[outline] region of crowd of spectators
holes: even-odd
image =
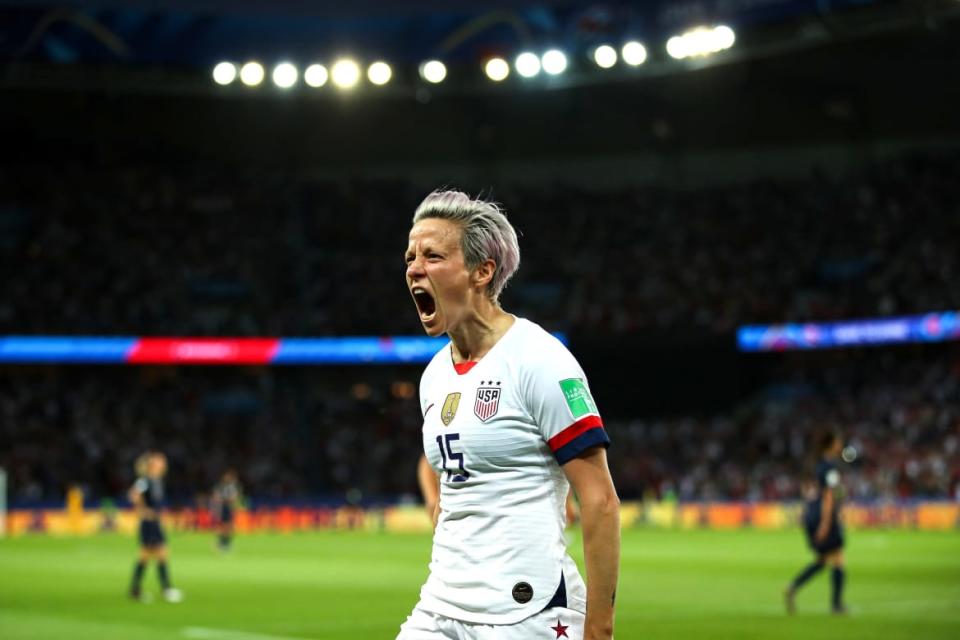
[[[420,330],[403,282],[402,255],[412,212],[429,187],[399,182],[332,181],[263,171],[235,172],[144,167],[122,170],[37,167],[0,171],[0,333],[160,335],[319,335],[416,333]],[[861,175],[839,179],[820,177],[793,183],[768,182],[681,192],[651,189],[593,192],[562,185],[551,189],[504,186],[494,192],[521,233],[522,267],[503,297],[506,308],[534,317],[551,330],[619,333],[649,330],[729,331],[739,324],[881,316],[960,308],[960,252],[955,250],[960,233],[960,154],[942,154],[886,162]]]
[[[409,183],[323,180],[302,175],[145,167],[127,169],[29,167],[0,170],[0,334],[293,336],[421,333],[404,284],[402,255],[412,211],[428,189]],[[504,295],[504,307],[553,329],[606,336],[677,329],[726,333],[742,323],[819,320],[960,309],[960,154],[940,154],[889,161],[855,177],[731,186],[682,192],[651,189],[592,192],[561,185],[551,189],[507,186],[495,193],[521,233],[522,267]],[[162,447],[172,460],[170,489],[181,501],[206,490],[227,466],[237,466],[251,494],[267,500],[374,498],[417,494],[414,469],[420,448],[415,369],[359,369],[352,370],[14,367],[0,370],[0,464],[8,470],[13,502],[57,501],[68,484],[80,483],[91,496],[121,496],[132,480],[132,460],[147,447]],[[680,416],[609,416],[612,467],[624,498],[678,496],[681,500],[799,498],[817,431],[837,427],[858,452],[846,487],[854,498],[954,497],[960,471],[960,376],[956,350],[911,355],[891,349],[813,359],[792,358],[746,402],[718,411]]]
[[[910,355],[883,351],[846,352],[792,356],[752,398],[729,411],[654,419],[619,420],[608,426],[618,445],[611,449],[611,460],[619,475],[619,485],[634,494],[660,498],[674,496],[682,500],[738,499],[747,500],[796,499],[805,495],[818,454],[817,441],[826,431],[838,432],[849,446],[850,463],[842,466],[847,498],[870,501],[912,498],[960,498],[960,352],[955,347],[936,354]]]
[[[0,464],[9,470],[12,502],[58,501],[67,485],[80,484],[90,497],[121,497],[133,478],[132,460],[147,447],[163,448],[172,459],[168,486],[181,503],[207,491],[226,467],[237,467],[249,493],[261,500],[371,500],[416,497],[415,464],[422,448],[414,368],[326,370],[309,369],[69,368],[25,369],[0,379]],[[960,351],[937,347],[935,351],[915,354],[886,350],[791,356],[748,400],[721,411],[657,418],[608,415],[611,467],[622,498],[799,500],[811,478],[817,440],[827,428],[838,431],[856,452],[856,459],[842,468],[848,497],[860,500],[960,497]]]
[[[31,502],[58,501],[68,485],[81,485],[89,498],[123,496],[133,480],[133,461],[146,449],[161,449],[171,460],[167,487],[180,503],[208,491],[227,468],[236,468],[250,493],[262,500],[343,499],[348,494],[370,499],[395,497],[416,492],[415,467],[421,449],[415,384],[406,378],[392,379],[387,371],[319,372],[291,369],[264,370],[165,368],[109,368],[85,369],[48,367],[0,377],[0,465],[8,470],[12,500]]]

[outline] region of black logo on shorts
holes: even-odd
[[[530,584],[523,582],[519,582],[512,588],[512,595],[515,601],[521,604],[525,604],[531,601],[533,597],[533,590]]]

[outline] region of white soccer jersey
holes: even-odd
[[[440,516],[435,532],[429,578],[421,591],[421,609],[454,619],[481,624],[513,624],[542,611],[549,603],[585,612],[586,589],[576,566],[565,550],[565,502],[569,486],[560,466],[592,446],[607,446],[609,442],[583,372],[571,353],[555,338],[532,322],[520,318],[475,366],[453,364],[449,345],[437,353],[424,372],[420,385],[424,449],[429,462],[440,475]]]

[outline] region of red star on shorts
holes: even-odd
[[[557,625],[550,628],[556,632],[556,638],[569,637],[567,633],[568,626],[563,626],[558,618]]]

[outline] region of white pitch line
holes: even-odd
[[[310,640],[305,638],[290,636],[263,634],[224,629],[200,627],[187,627],[182,630],[182,636],[196,640]]]

